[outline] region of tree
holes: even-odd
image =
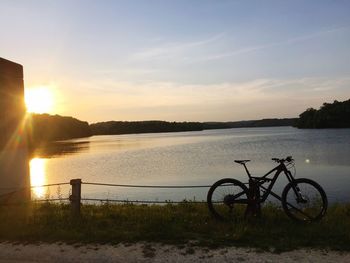
[[[323,103],[319,110],[311,108],[308,109],[299,115],[299,119],[297,123],[297,128],[350,128],[350,99],[342,102],[336,100],[332,103]]]

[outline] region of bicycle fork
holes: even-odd
[[[295,181],[290,171],[287,170],[285,171],[288,179],[292,185],[293,192],[295,193],[297,203],[307,203],[307,201],[303,196],[299,187],[297,186],[299,185],[294,184],[294,180]]]

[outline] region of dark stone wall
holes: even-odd
[[[26,135],[25,113],[23,71],[23,67],[19,64],[0,58],[0,203],[22,202],[30,199],[30,190],[29,165]]]
[[[19,64],[0,58],[0,130],[1,134],[0,139],[0,150],[8,143],[11,136],[13,136],[16,131],[19,127],[18,124],[23,120],[25,113],[24,95],[23,72],[23,67]]]

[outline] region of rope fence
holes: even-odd
[[[70,185],[70,183],[68,182],[64,183],[56,183],[52,184],[40,185],[36,185],[30,186],[30,188],[45,187],[55,186],[66,185]]]
[[[212,186],[210,185],[141,185],[119,184],[104,183],[94,182],[81,182],[82,185],[88,185],[103,186],[114,187],[137,188],[171,189],[178,189],[199,188],[209,188]],[[176,201],[166,200],[162,201],[156,200],[134,200],[114,199],[110,199],[88,198],[81,198],[81,201],[93,201],[108,202],[125,203],[129,203],[152,204],[177,204],[185,202],[183,201]],[[207,203],[204,201],[196,201],[192,200],[194,201],[188,201],[186,202],[195,203]]]
[[[95,182],[81,182],[80,180],[81,185],[87,185],[104,186],[113,187],[136,188],[152,188],[157,189],[155,188],[162,189],[178,189],[199,188],[208,188],[212,186],[210,185],[142,185],[120,184],[103,183]],[[89,198],[80,198],[81,201],[90,201],[97,202],[95,201],[105,202],[128,203],[151,204],[177,204],[185,202],[183,201],[177,201],[165,200],[161,201],[157,200],[135,200],[115,199],[111,199]],[[206,203],[203,201],[198,201],[192,200],[194,201],[189,201],[187,202],[194,203]],[[74,195],[74,193],[72,190],[72,195]]]
[[[84,182],[80,179],[73,179],[68,182],[55,183],[42,185],[33,185],[28,187],[14,188],[0,188],[0,190],[16,190],[6,194],[7,195],[20,191],[28,189],[42,188],[47,187],[69,185],[71,186],[69,198],[54,198],[36,199],[32,201],[37,202],[42,202],[69,201],[71,205],[71,209],[73,214],[80,214],[80,209],[83,202],[103,202],[126,203],[149,204],[177,204],[185,202],[192,203],[205,203],[205,201],[187,200],[182,201],[160,200],[136,200],[120,199],[98,198],[86,198],[81,196],[82,185],[104,186],[111,187],[138,188],[170,189],[178,189],[201,188],[210,188],[212,185],[142,185],[120,184],[105,183],[95,182]]]
[[[69,201],[69,198],[51,198],[49,199],[35,199],[34,202],[46,202],[51,201],[49,202],[53,201],[51,202],[58,201]]]
[[[163,201],[149,200],[132,200],[114,199],[107,199],[89,198],[83,198],[80,200],[85,201],[95,201],[108,202],[127,203],[132,203],[151,204],[177,204],[184,203],[184,201],[173,201],[167,200]],[[185,202],[192,203],[207,203],[204,201],[187,201]]]
[[[191,185],[187,186],[181,185],[138,185],[120,184],[112,184],[102,183],[98,183],[82,182],[82,184],[89,185],[109,186],[122,187],[141,188],[180,188],[178,189],[187,188],[208,188],[212,186],[210,185]]]
[[[26,187],[19,187],[21,188],[15,187],[0,187],[0,190],[14,190],[19,191],[23,190],[28,189],[43,187],[57,186],[66,185],[70,185],[69,181],[64,183],[57,183],[41,185],[34,185]]]
[[[80,179],[73,179],[68,182],[55,183],[42,185],[35,185],[27,187],[17,188],[0,188],[0,190],[15,190],[9,192],[5,194],[0,195],[0,199],[4,196],[10,196],[18,191],[22,191],[26,189],[30,189],[47,187],[69,185],[71,186],[69,193],[70,193],[68,198],[54,198],[36,199],[32,201],[37,202],[57,202],[55,201],[64,202],[70,202],[71,211],[73,215],[79,215],[82,203],[83,202],[103,202],[126,203],[133,204],[131,203],[140,204],[178,204],[186,202],[189,203],[206,203],[206,201],[186,200],[181,201],[161,200],[135,200],[121,199],[99,198],[86,198],[81,196],[82,189],[82,185],[87,185],[102,186],[113,187],[136,188],[147,188],[178,189],[201,188],[210,188],[212,185],[142,185],[120,184],[103,183],[95,182],[84,182]],[[29,202],[27,201],[22,203]]]

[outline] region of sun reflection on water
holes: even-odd
[[[33,158],[30,162],[30,176],[31,186],[45,185],[46,181],[46,159],[40,158]],[[43,187],[36,187],[31,189],[36,197],[40,198],[44,197],[45,193],[45,188]]]

